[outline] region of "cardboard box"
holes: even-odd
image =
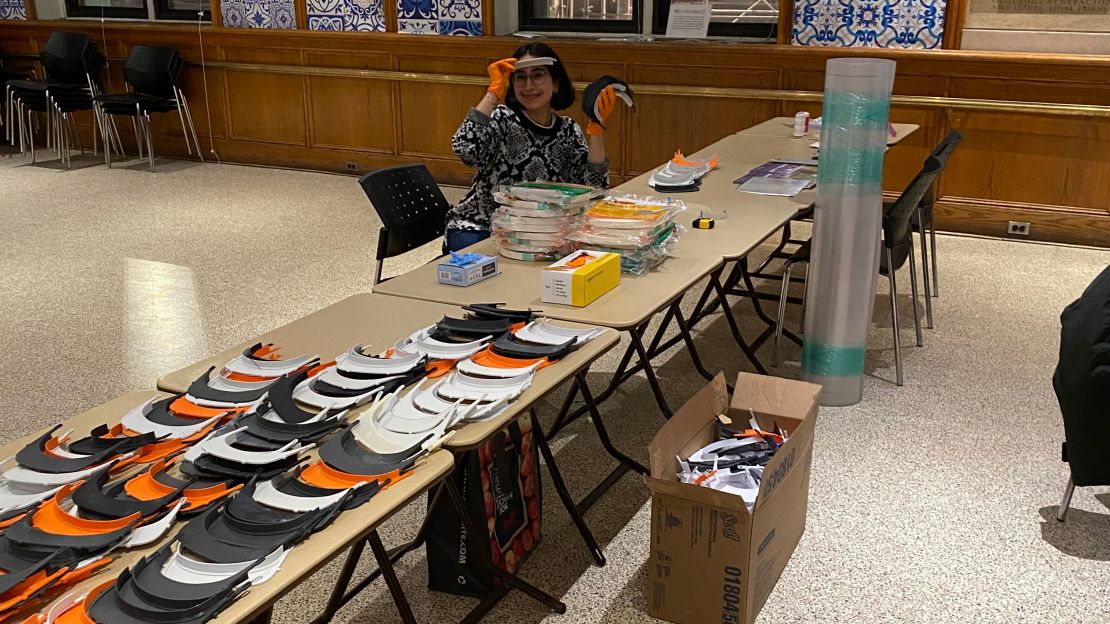
[[[582,307],[587,305],[620,284],[620,254],[584,250],[580,250],[543,269],[541,273],[541,301]],[[580,264],[583,257],[588,259],[585,264]]]
[[[649,447],[651,475],[644,478],[652,494],[651,538],[646,593],[649,615],[678,624],[751,624],[779,579],[805,528],[814,431],[820,386],[803,382],[742,373],[737,378],[735,394],[730,405],[724,378],[721,374],[689,400],[660,430]],[[686,456],[716,439],[715,420],[719,414],[728,414],[738,426],[749,421],[751,408],[762,429],[772,430],[776,424],[788,432],[790,436],[767,465],[752,513],[740,497],[700,486],[677,482],[678,456]]]
[[[465,287],[492,277],[500,273],[497,256],[481,256],[478,260],[464,265],[457,265],[444,262],[437,265],[438,283],[459,286]]]

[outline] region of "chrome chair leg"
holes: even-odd
[[[1060,522],[1065,522],[1074,492],[1075,486],[1072,478],[1069,475],[1069,477],[1062,500],[1060,504],[1056,518]]]
[[[138,158],[143,158],[143,143],[140,137],[141,111],[139,104],[136,104],[136,116],[132,119],[132,123],[138,154]]]
[[[180,100],[184,107],[184,111],[194,143],[197,149],[197,154],[201,162],[204,162],[203,151],[199,142],[192,115],[186,98],[183,92],[179,91]]]
[[[30,148],[31,160],[32,165],[36,162],[36,157],[34,143],[34,136],[33,131],[31,128],[31,120],[33,112],[29,110],[27,112],[27,124],[26,128],[28,135],[28,140]]]
[[[173,88],[176,107],[179,115],[179,119],[189,155],[192,155],[192,150],[188,132],[185,121],[179,92],[176,86]],[[198,153],[199,151],[199,145],[198,147]]]
[[[777,320],[774,337],[772,365],[777,367],[780,362],[780,344],[783,331],[785,312],[789,289],[790,282],[794,264],[789,262],[785,265],[777,315]]]
[[[899,387],[903,385],[903,379],[902,358],[901,351],[899,322],[896,295],[897,297],[897,288],[896,271],[892,269],[894,266],[892,253],[890,249],[886,248],[885,250],[887,261],[890,295],[896,370],[896,383]]]
[[[918,295],[917,273],[914,256],[915,251],[912,243],[913,239],[911,231],[909,238],[910,248],[908,258],[910,272],[911,288],[916,337],[916,345],[919,347],[923,346],[922,330],[919,306]]]
[[[151,173],[155,171],[154,159],[149,114],[144,113],[143,124],[146,140],[146,145]]]
[[[918,219],[920,226],[918,233],[921,247],[921,257],[923,280],[922,279],[926,313],[926,327],[929,329],[934,329],[934,318],[932,300],[932,292],[930,261],[928,247],[926,237],[926,225],[922,208],[919,204],[917,209]]]
[[[930,239],[930,253],[932,265],[932,278],[933,282],[932,293],[933,297],[939,297],[938,266],[937,260],[936,231],[932,211],[930,211],[929,225]]]

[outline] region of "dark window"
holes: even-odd
[[[155,0],[155,17],[159,20],[175,20],[198,21],[198,13],[203,12],[202,21],[209,22],[211,18],[210,11],[210,4],[208,0]]]
[[[762,39],[775,44],[778,29],[779,9],[777,0],[711,0],[712,8],[708,36],[729,36]],[[665,34],[670,8],[671,0],[655,0],[653,33],[658,35]]]
[[[66,0],[67,10],[67,15],[71,17],[97,17],[146,19],[148,15],[145,0]]]
[[[520,31],[567,31],[640,33],[641,15],[640,0],[520,0]]]

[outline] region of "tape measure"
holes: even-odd
[[[712,218],[704,217],[700,217],[693,220],[692,227],[696,229],[702,229],[704,230],[713,229],[715,225],[715,220]]]

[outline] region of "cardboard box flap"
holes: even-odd
[[[674,482],[678,469],[676,456],[688,457],[692,453],[714,440],[715,431],[715,416],[725,412],[728,404],[727,386],[723,374],[719,374],[692,397],[660,428],[649,446],[650,473],[653,478]]]
[[[746,412],[750,409],[756,413],[798,419],[802,419],[816,403],[821,389],[820,385],[800,381],[741,372],[737,378],[731,404],[731,410]]]

